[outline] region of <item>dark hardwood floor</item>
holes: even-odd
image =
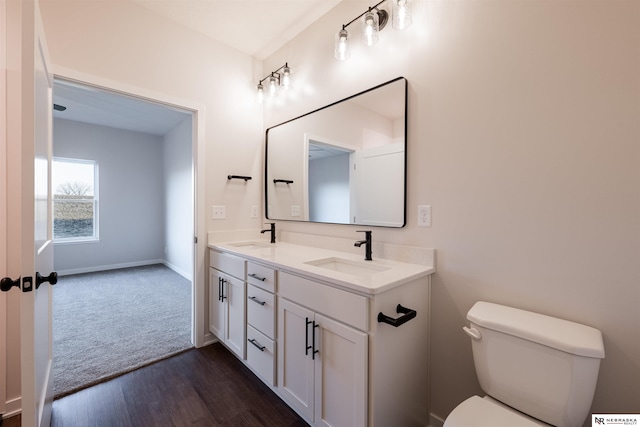
[[[83,427],[102,426],[106,427],[199,426],[251,426],[306,427],[306,423],[225,348],[218,343],[199,349],[194,349],[54,401],[51,427]]]

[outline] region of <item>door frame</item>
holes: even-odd
[[[0,0],[0,170],[5,172],[0,173],[0,277],[4,277],[7,272],[7,239],[6,230],[7,224],[6,215],[7,211],[6,194],[7,177],[6,173],[7,167],[7,142],[6,125],[7,121],[6,82],[7,65],[6,34],[6,0]],[[0,420],[6,411],[7,390],[6,363],[7,356],[6,317],[6,293],[0,291],[0,313],[4,313],[0,318]]]
[[[101,90],[167,106],[183,110],[192,114],[192,154],[193,176],[193,191],[194,237],[198,243],[194,243],[192,274],[192,317],[191,340],[195,347],[201,347],[205,345],[206,324],[205,277],[205,257],[207,245],[207,237],[205,225],[205,122],[205,108],[203,104],[179,98],[140,87],[95,76],[64,67],[57,66],[53,64],[54,79],[95,88]]]

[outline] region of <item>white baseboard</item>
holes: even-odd
[[[444,423],[444,420],[437,416],[432,413],[430,415],[430,420],[429,427],[443,427]]]
[[[10,417],[21,414],[21,397],[18,397],[7,401],[5,406],[6,412],[0,416],[3,419],[10,418]]]
[[[166,261],[161,262],[167,267],[172,270],[186,279],[190,281],[192,281],[192,276],[193,276],[191,272],[186,272],[182,270],[176,266]]]
[[[160,259],[155,260],[150,260],[108,265],[96,266],[58,271],[58,276],[72,275],[75,274],[89,273],[101,271],[112,270],[126,268],[143,266],[157,264],[162,264],[166,265],[165,261]],[[170,269],[172,267],[167,265]],[[178,273],[182,275],[179,271]]]

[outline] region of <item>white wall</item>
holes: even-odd
[[[206,167],[206,199],[200,201],[202,210],[206,210],[206,230],[244,229],[261,227],[261,218],[251,218],[251,207],[262,199],[261,119],[259,106],[255,101],[255,79],[260,78],[261,66],[252,58],[171,21],[129,1],[80,2],[72,0],[41,0],[41,8],[54,70],[72,69],[86,75],[186,101],[203,106],[204,114],[200,119],[204,124],[206,152],[197,154],[204,157]],[[212,220],[210,212],[211,205],[226,205],[226,220]],[[228,174],[249,175],[254,178],[248,182],[226,179]]]
[[[164,205],[165,218],[164,227],[165,244],[164,249],[164,259],[170,267],[192,281],[193,273],[194,202],[193,197],[193,151],[191,146],[192,136],[192,118],[188,117],[163,137]]]
[[[357,45],[349,61],[339,62],[332,57],[335,31],[370,6],[366,1],[344,2],[264,62],[264,70],[271,70],[288,61],[295,84],[287,98],[264,108],[266,128],[400,75],[409,80],[408,151],[408,224],[403,230],[374,228],[373,240],[437,248],[437,269],[432,286],[432,413],[443,418],[461,401],[480,390],[474,372],[469,340],[461,331],[468,310],[476,300],[494,301],[584,323],[603,330],[606,352],[592,409],[597,412],[640,412],[640,278],[637,267],[640,257],[640,5],[634,1],[410,1],[414,13],[413,26],[404,32],[384,28],[379,43],[368,51]],[[354,227],[280,222],[278,229],[359,238]],[[418,204],[433,205],[433,227],[420,229],[416,225]]]
[[[60,119],[54,119],[54,157],[72,158],[97,161],[98,167],[98,209],[99,241],[83,243],[56,243],[54,251],[55,268],[60,274],[157,262],[164,260],[165,236],[165,193],[163,137]]]
[[[437,248],[438,258],[432,291],[432,410],[442,418],[460,401],[478,391],[468,339],[460,331],[466,312],[477,299],[495,301],[570,319],[602,329],[607,350],[592,410],[606,412],[640,412],[636,396],[640,395],[639,279],[636,265],[640,256],[640,119],[639,2],[631,1],[548,2],[544,1],[413,1],[414,24],[406,33],[385,29],[372,52],[355,49],[350,60],[341,64],[332,58],[335,31],[370,5],[362,1],[345,1],[262,64],[126,2],[83,2],[43,0],[42,13],[53,64],[205,104],[207,184],[205,205],[227,204],[227,221],[206,220],[208,230],[258,228],[262,219],[250,219],[250,207],[262,200],[262,123],[254,97],[255,80],[288,60],[296,85],[281,105],[264,106],[266,128],[400,75],[409,78],[409,155],[408,224],[403,230],[374,229],[373,240]],[[279,229],[359,238],[353,227],[279,222]],[[417,204],[433,205],[433,228],[416,228]],[[254,175],[249,183],[226,181],[228,173]]]

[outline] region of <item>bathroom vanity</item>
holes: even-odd
[[[209,329],[219,340],[312,426],[424,426],[428,424],[429,306],[430,276],[434,271],[433,267],[382,259],[365,261],[361,255],[283,242],[272,244],[260,240],[210,244]]]

